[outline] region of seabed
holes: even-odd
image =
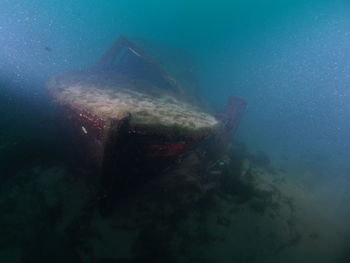
[[[337,241],[337,234],[328,232],[316,225],[309,225],[311,221],[302,212],[312,201],[302,189],[287,180],[284,172],[276,170],[267,156],[262,153],[250,154],[242,144],[236,143],[226,153],[221,161],[208,164],[202,163],[201,155],[196,152],[189,154],[177,168],[167,172],[143,186],[130,190],[129,194],[115,204],[115,211],[112,217],[104,218],[98,212],[96,187],[87,170],[72,170],[62,165],[44,165],[36,164],[21,171],[13,178],[1,186],[0,207],[2,214],[0,221],[1,228],[0,242],[1,246],[0,257],[7,258],[7,262],[94,262],[98,263],[109,262],[276,262],[290,254],[291,262],[296,262],[296,252],[308,243],[316,251],[323,245],[328,234]]]

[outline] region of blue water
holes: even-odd
[[[193,262],[349,262],[350,214],[349,208],[350,106],[350,5],[345,1],[288,0],[214,1],[175,0],[161,1],[130,1],[54,0],[50,1],[30,0],[2,0],[0,6],[0,110],[2,122],[0,126],[0,153],[6,173],[16,166],[13,174],[35,174],[41,178],[45,174],[55,174],[54,166],[60,171],[76,162],[74,148],[70,149],[60,143],[53,147],[52,137],[62,138],[65,122],[58,117],[60,111],[50,101],[44,86],[49,78],[57,74],[93,64],[120,34],[135,39],[144,39],[157,45],[180,50],[194,61],[203,101],[212,111],[221,112],[230,94],[240,96],[248,102],[248,107],[233,143],[244,143],[250,153],[265,152],[285,183],[278,185],[279,191],[293,200],[296,213],[294,226],[300,236],[277,252],[262,237],[270,236],[284,237],[286,229],[272,226],[258,215],[241,212],[230,220],[234,222],[226,230],[230,236],[238,235],[234,241],[228,237],[207,247],[199,245],[192,250]],[[95,261],[75,261],[71,257],[69,262],[149,262],[136,257],[133,261],[98,261],[99,257],[109,258],[127,257],[123,251],[123,241],[132,239],[122,231],[119,238],[106,238],[104,245],[98,244],[94,247]],[[0,236],[0,262],[54,262],[32,255],[20,257],[29,253],[14,234],[9,240],[2,241]],[[25,190],[19,181],[6,176],[3,186],[14,195]],[[52,156],[26,163],[26,150],[15,148],[22,140],[39,156]],[[209,224],[212,235],[224,236],[223,230]],[[139,251],[143,244],[141,238],[133,245],[133,250],[126,246],[125,250]],[[172,257],[173,262],[187,262],[186,256]],[[63,159],[56,151],[67,151],[71,154]],[[26,240],[36,235],[26,228]],[[9,207],[0,217],[10,216],[12,211]],[[155,242],[163,242],[163,236],[156,236]],[[40,214],[29,218],[40,221]],[[5,198],[0,198],[0,206],[7,202]],[[36,133],[42,134],[36,143]],[[12,158],[10,147],[16,153]]]

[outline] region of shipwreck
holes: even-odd
[[[240,98],[230,97],[226,111],[218,115],[211,114],[200,105],[193,97],[187,96],[188,88],[179,80],[174,78],[169,70],[148,55],[140,48],[124,37],[119,37],[112,46],[101,58],[96,64],[86,69],[73,71],[62,74],[51,79],[48,84],[48,88],[55,102],[62,106],[67,117],[76,129],[77,135],[81,140],[88,157],[96,166],[100,172],[101,189],[100,198],[104,202],[102,206],[109,206],[107,200],[112,200],[121,195],[126,193],[130,186],[139,185],[157,175],[178,161],[183,155],[192,150],[209,137],[224,145],[230,139],[237,128],[242,115],[246,107],[246,102]]]

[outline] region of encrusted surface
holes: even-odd
[[[130,113],[137,122],[146,123],[151,125],[174,126],[182,128],[194,130],[199,129],[215,129],[219,122],[211,115],[202,111],[196,107],[167,94],[159,92],[145,92],[137,87],[135,83],[131,82],[117,81],[113,82],[104,80],[100,82],[96,78],[88,80],[80,78],[66,78],[52,80],[49,84],[49,88],[58,102],[82,110],[87,110],[105,119],[109,119],[113,118],[118,119]]]

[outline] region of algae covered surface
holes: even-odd
[[[120,119],[131,113],[136,122],[143,123],[148,125],[175,126],[194,131],[203,129],[215,131],[219,124],[215,117],[205,112],[198,107],[171,94],[168,94],[159,88],[153,87],[151,83],[144,82],[128,79],[122,76],[110,78],[102,74],[97,75],[91,74],[77,74],[77,76],[63,76],[55,78],[49,82],[48,87],[54,97],[59,103],[73,108],[79,111],[86,110],[106,120],[115,119]]]

